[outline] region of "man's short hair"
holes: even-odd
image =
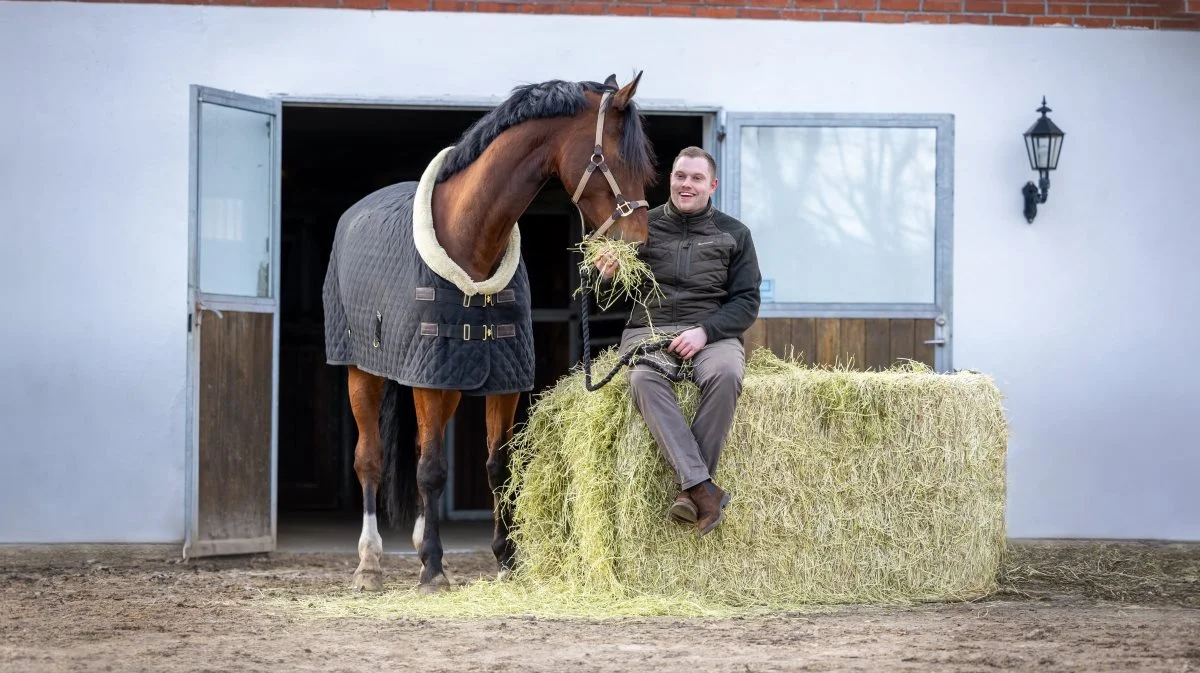
[[[695,146],[688,146],[680,151],[672,162],[672,167],[676,164],[681,157],[704,158],[710,166],[711,173],[710,178],[717,178],[717,171],[716,162],[710,153],[699,147]]]

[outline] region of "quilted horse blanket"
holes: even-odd
[[[495,275],[477,283],[443,251],[434,234],[431,203],[435,180],[448,147],[428,165],[419,182],[402,182],[378,189],[350,207],[339,219],[323,288],[326,355],[328,364],[353,366],[411,387],[461,390],[464,394],[479,395],[530,391],[534,383],[534,361],[529,282],[520,250],[520,228],[514,226],[505,255]]]

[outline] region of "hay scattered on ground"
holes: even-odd
[[[522,582],[498,583],[490,579],[457,578],[464,586],[434,597],[419,595],[411,584],[393,583],[382,594],[365,594],[345,588],[317,593],[280,589],[260,592],[266,609],[286,612],[299,619],[466,619],[511,618],[591,621],[666,616],[697,618],[722,618],[788,614],[813,614],[837,610],[838,606],[748,607],[737,608],[705,602],[684,602],[675,597],[641,596],[623,600],[571,586],[534,585]],[[1071,596],[1143,606],[1168,605],[1200,609],[1200,544],[1079,540],[1009,540],[1002,562],[997,589],[981,600],[1043,600],[1051,596]]]
[[[1078,594],[1089,598],[1124,602],[1157,603],[1162,602],[1200,609],[1200,544],[1130,541],[1052,540],[1010,541],[999,576],[999,594],[1027,597],[1043,594]]]
[[[675,596],[646,595],[621,597],[576,586],[481,579],[432,596],[420,594],[413,586],[387,586],[383,593],[364,593],[347,588],[335,593],[298,597],[285,591],[263,591],[264,598],[276,608],[301,611],[306,618],[355,618],[378,619],[412,618],[429,619],[475,619],[507,617],[565,620],[605,620],[665,616],[699,618],[722,618],[758,616],[778,614],[778,610],[763,606],[737,608],[702,600],[688,600]],[[830,610],[832,606],[799,606],[793,613],[814,613]]]

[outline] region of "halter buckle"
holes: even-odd
[[[628,201],[623,199],[617,203],[617,210],[621,217],[627,217],[633,214],[635,207]]]

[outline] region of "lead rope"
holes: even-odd
[[[585,388],[592,393],[610,382],[622,367],[643,364],[656,371],[669,380],[675,383],[682,382],[686,378],[685,367],[679,366],[678,371],[673,372],[656,360],[644,357],[662,350],[669,346],[672,340],[664,337],[654,341],[647,341],[637,345],[621,357],[617,365],[597,383],[592,383],[589,315],[590,317],[589,286],[590,269],[581,263],[580,269],[581,297],[581,322],[583,342],[583,365],[585,377]],[[583,238],[588,238],[585,229]],[[583,217],[580,211],[582,229]]]
[[[644,357],[652,353],[660,351],[669,346],[672,340],[667,338],[641,343],[622,356],[616,366],[597,383],[592,384],[591,363],[591,352],[589,326],[588,271],[581,268],[581,286],[583,290],[581,297],[581,319],[583,342],[583,365],[585,376],[585,389],[593,392],[610,382],[622,367],[641,364],[655,370],[669,380],[676,383],[683,381],[687,377],[682,366],[674,373],[656,360]]]

